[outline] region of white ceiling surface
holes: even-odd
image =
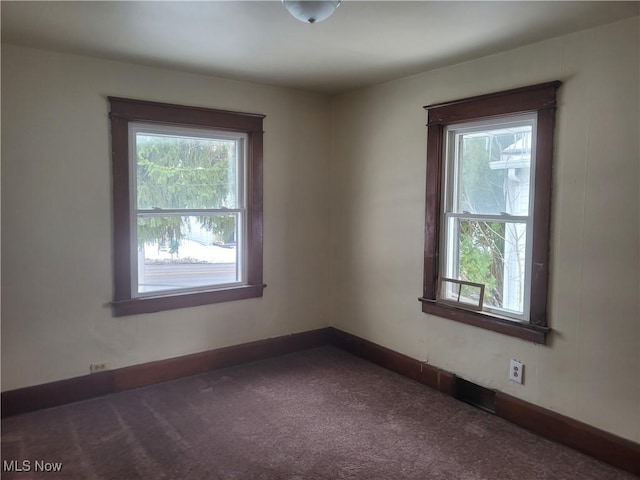
[[[545,2],[367,1],[345,0],[331,18],[313,26],[291,18],[280,1],[197,1],[17,2],[1,1],[2,42],[177,69],[223,77],[330,93],[334,93],[377,83],[474,58],[639,14],[639,2],[571,2],[555,1]]]

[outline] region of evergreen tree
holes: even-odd
[[[184,209],[233,208],[237,207],[236,176],[236,142],[232,140],[219,140],[143,133],[139,133],[136,140],[137,150],[137,204],[139,209]],[[168,215],[138,217],[138,241],[140,248],[146,243],[158,243],[162,245],[173,245],[180,241],[189,230],[190,226],[186,216]],[[197,222],[200,226],[222,241],[228,241],[235,236],[235,215],[197,215]]]

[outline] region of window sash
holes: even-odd
[[[140,289],[141,285],[145,285],[145,283],[141,283],[139,274],[140,262],[137,238],[137,229],[136,234],[132,240],[131,277],[132,297],[137,298],[151,297],[159,295],[168,295],[193,292],[205,291],[215,288],[217,289],[237,286],[248,285],[247,265],[246,256],[242,253],[246,251],[247,238],[246,233],[246,215],[243,211],[239,211],[232,214],[236,217],[235,225],[236,227],[236,248],[235,275],[236,281],[213,283],[209,283],[190,286],[171,288],[150,288],[145,291]],[[181,214],[164,215],[154,212],[151,215],[147,214],[138,215],[138,218],[147,218],[151,217],[160,218],[165,218],[173,216],[188,217],[193,215]],[[199,209],[195,215],[202,216],[230,216],[229,211],[214,212],[204,215]]]
[[[532,216],[535,198],[535,181],[536,159],[537,113],[518,114],[504,115],[496,119],[481,120],[449,125],[444,128],[444,151],[445,165],[443,171],[443,213],[449,212],[464,213],[458,205],[459,193],[461,186],[460,163],[460,145],[464,135],[487,132],[487,130],[494,131],[502,129],[511,129],[526,126],[531,127],[531,154],[529,172],[529,191],[528,216]]]
[[[141,298],[159,295],[169,295],[196,292],[237,286],[248,285],[247,237],[248,219],[246,204],[247,180],[247,157],[246,152],[247,134],[192,127],[168,126],[147,123],[131,122],[129,126],[129,178],[131,222],[130,275],[131,298]],[[136,137],[137,133],[150,134],[172,135],[197,139],[230,140],[237,142],[236,163],[236,200],[237,208],[169,208],[138,209],[137,180],[137,170],[138,162]],[[196,215],[228,215],[237,214],[237,261],[236,266],[238,281],[226,283],[217,283],[193,287],[167,289],[156,291],[141,292],[138,271],[138,218],[149,217],[164,217],[173,216],[186,217]]]
[[[150,123],[132,122],[128,124],[129,138],[129,169],[130,207],[132,212],[145,211],[149,210],[138,208],[137,191],[137,148],[136,137],[137,133],[147,134],[172,135],[197,139],[218,140],[229,140],[237,142],[236,163],[236,198],[237,208],[246,209],[247,201],[247,151],[248,135],[244,133],[229,132],[213,129],[206,129],[194,127],[168,126]],[[200,210],[232,210],[235,208],[205,208]],[[163,208],[164,211],[180,211],[189,209],[169,209]],[[152,211],[158,210],[155,207]]]
[[[533,239],[533,208],[535,200],[536,132],[537,113],[526,114],[505,115],[496,119],[482,120],[450,125],[443,129],[444,154],[445,164],[442,170],[442,190],[441,241],[443,252],[440,258],[438,281],[439,286],[436,301],[447,302],[446,290],[443,286],[443,278],[458,278],[456,274],[459,267],[459,248],[458,229],[454,227],[462,220],[482,222],[517,223],[525,225],[525,247],[523,312],[483,304],[482,311],[505,318],[512,321],[527,323],[530,317],[531,285]],[[529,170],[529,184],[528,215],[513,215],[503,212],[498,214],[462,212],[458,203],[461,186],[461,145],[464,135],[517,127],[531,126],[531,154]]]
[[[460,279],[458,274],[460,270],[459,260],[460,254],[459,222],[468,221],[494,223],[501,223],[505,225],[505,232],[507,224],[524,226],[525,246],[524,274],[521,280],[523,284],[522,312],[505,307],[493,306],[486,302],[486,296],[481,311],[487,312],[519,322],[528,322],[529,318],[531,265],[531,254],[527,249],[531,249],[532,220],[528,217],[472,215],[458,214],[445,214],[445,223],[443,229],[443,249],[442,264],[440,269],[439,284],[440,285],[437,300],[446,302],[452,299],[447,295],[447,291],[443,286],[447,279]],[[464,304],[459,305],[464,309]],[[467,281],[470,279],[461,279]]]

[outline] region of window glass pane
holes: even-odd
[[[137,132],[135,136],[137,165],[137,209],[163,208],[168,209],[237,208],[239,195],[237,177],[239,140],[202,138],[166,134]]]
[[[524,294],[526,261],[525,257],[526,245],[526,224],[521,222],[503,222],[499,221],[489,222],[453,218],[451,221],[457,224],[456,232],[451,245],[453,251],[449,254],[451,259],[449,275],[456,279],[483,284],[485,285],[484,300],[485,307],[501,309],[522,314],[524,310]]]
[[[238,241],[240,236],[241,214],[194,216],[139,216],[137,223],[138,245],[138,293],[142,294],[151,292],[229,284],[241,282],[241,267],[238,252]]]
[[[456,139],[458,147],[457,156],[458,173],[456,183],[457,201],[454,207],[458,212],[489,214],[507,213],[513,215],[528,215],[532,143],[532,126],[528,125],[496,128],[457,134]]]

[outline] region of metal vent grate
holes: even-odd
[[[478,385],[458,377],[455,377],[454,384],[454,397],[464,402],[491,413],[495,413],[495,391]]]

